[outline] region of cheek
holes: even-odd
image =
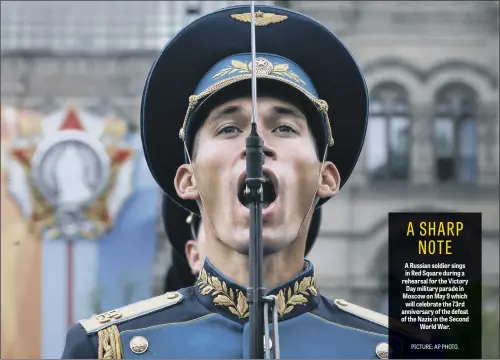
[[[310,151],[303,147],[299,151],[298,146],[292,155],[291,153],[288,160],[284,162],[285,166],[285,174],[287,186],[286,192],[289,194],[284,198],[291,202],[287,208],[291,211],[298,211],[299,216],[302,218],[310,208],[316,194],[321,163],[319,163],[314,150]]]
[[[320,165],[318,162],[316,157],[313,158],[309,157],[303,157],[301,161],[296,163],[296,167],[297,179],[295,195],[295,201],[301,218],[303,218],[311,206],[317,193],[317,189],[320,170]]]
[[[313,149],[309,149],[304,146],[302,147],[296,147],[294,152],[289,154],[290,157],[288,163],[293,165],[287,168],[293,173],[287,174],[293,179],[295,179],[295,186],[302,190],[309,189],[311,184],[316,184],[319,176],[320,164]]]
[[[315,192],[319,177],[320,172],[320,168],[318,163],[316,159],[312,160],[306,161],[300,163],[296,165],[297,180],[297,184],[301,192],[307,193],[310,198],[311,195],[308,190]]]
[[[225,178],[229,168],[229,161],[227,154],[232,153],[232,150],[228,150],[226,145],[221,142],[211,141],[202,142],[200,138],[198,150],[194,167],[195,174],[198,187],[202,194],[203,200],[213,198],[218,194],[218,190],[221,188],[221,184],[225,182]]]
[[[301,180],[307,183],[312,181],[317,184],[319,177],[321,167],[321,163],[316,152],[316,146],[314,142],[309,139],[301,148],[300,146],[301,151],[297,152],[298,159],[297,164],[298,172]]]
[[[221,165],[219,159],[215,158],[209,157],[205,155],[197,160],[194,166],[195,175],[198,188],[202,195],[204,201],[207,197],[213,197],[210,195],[215,195],[217,191],[217,184],[220,182],[218,174],[220,174],[221,170]]]
[[[219,170],[222,164],[221,153],[221,147],[216,142],[210,141],[205,140],[203,136],[199,140],[197,152],[195,162],[196,171],[201,174],[203,174],[203,178],[199,177],[205,181],[209,175],[213,175],[213,171]]]

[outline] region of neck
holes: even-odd
[[[279,252],[268,255],[264,257],[264,286],[267,288],[273,288],[291,279],[304,270],[304,246],[299,246],[306,242],[298,239],[288,247]],[[249,286],[250,272],[251,265],[248,256],[237,252],[226,245],[217,239],[213,239],[214,246],[209,246],[210,251],[207,251],[207,256],[211,263],[225,276],[232,281],[242,286]]]

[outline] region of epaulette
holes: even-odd
[[[151,298],[128,305],[121,308],[106,312],[99,315],[95,315],[88,319],[78,321],[86,331],[88,335],[92,335],[105,328],[114,325],[126,322],[138,317],[172,306],[182,301],[183,297],[181,293],[177,292],[167,292],[167,293]]]
[[[389,318],[388,316],[357,305],[348,302],[342,299],[335,299],[334,304],[343,311],[378,325],[389,329]],[[391,321],[391,330],[395,330],[404,335],[423,342],[428,342],[432,336],[427,332],[423,332],[419,329],[407,324],[404,324],[397,320]]]

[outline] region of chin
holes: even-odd
[[[272,244],[264,244],[263,247],[263,256],[266,257],[270,255],[276,254],[282,250],[282,248],[274,245]],[[233,249],[240,254],[245,256],[249,256],[250,254],[250,249],[249,247],[250,243],[248,243],[244,246],[239,246]]]
[[[248,255],[250,242],[249,235],[249,228],[240,228],[231,235],[227,238],[231,241],[224,241],[225,244],[232,249],[237,252],[244,255]]]
[[[276,229],[264,228],[262,235],[263,251],[264,257],[281,251],[289,244],[283,244],[283,237],[278,236]],[[228,246],[240,254],[248,256],[249,254],[249,248],[251,244],[251,240],[249,234],[249,228],[242,228],[237,231],[231,237],[231,243],[225,242],[227,246]]]

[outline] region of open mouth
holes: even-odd
[[[264,181],[262,185],[263,195],[263,202],[262,206],[264,210],[275,201],[277,197],[277,194],[275,180],[268,174],[264,171],[263,177]],[[243,177],[239,184],[238,191],[238,199],[242,205],[248,208],[250,204],[250,197],[243,195],[246,188],[245,177]]]

